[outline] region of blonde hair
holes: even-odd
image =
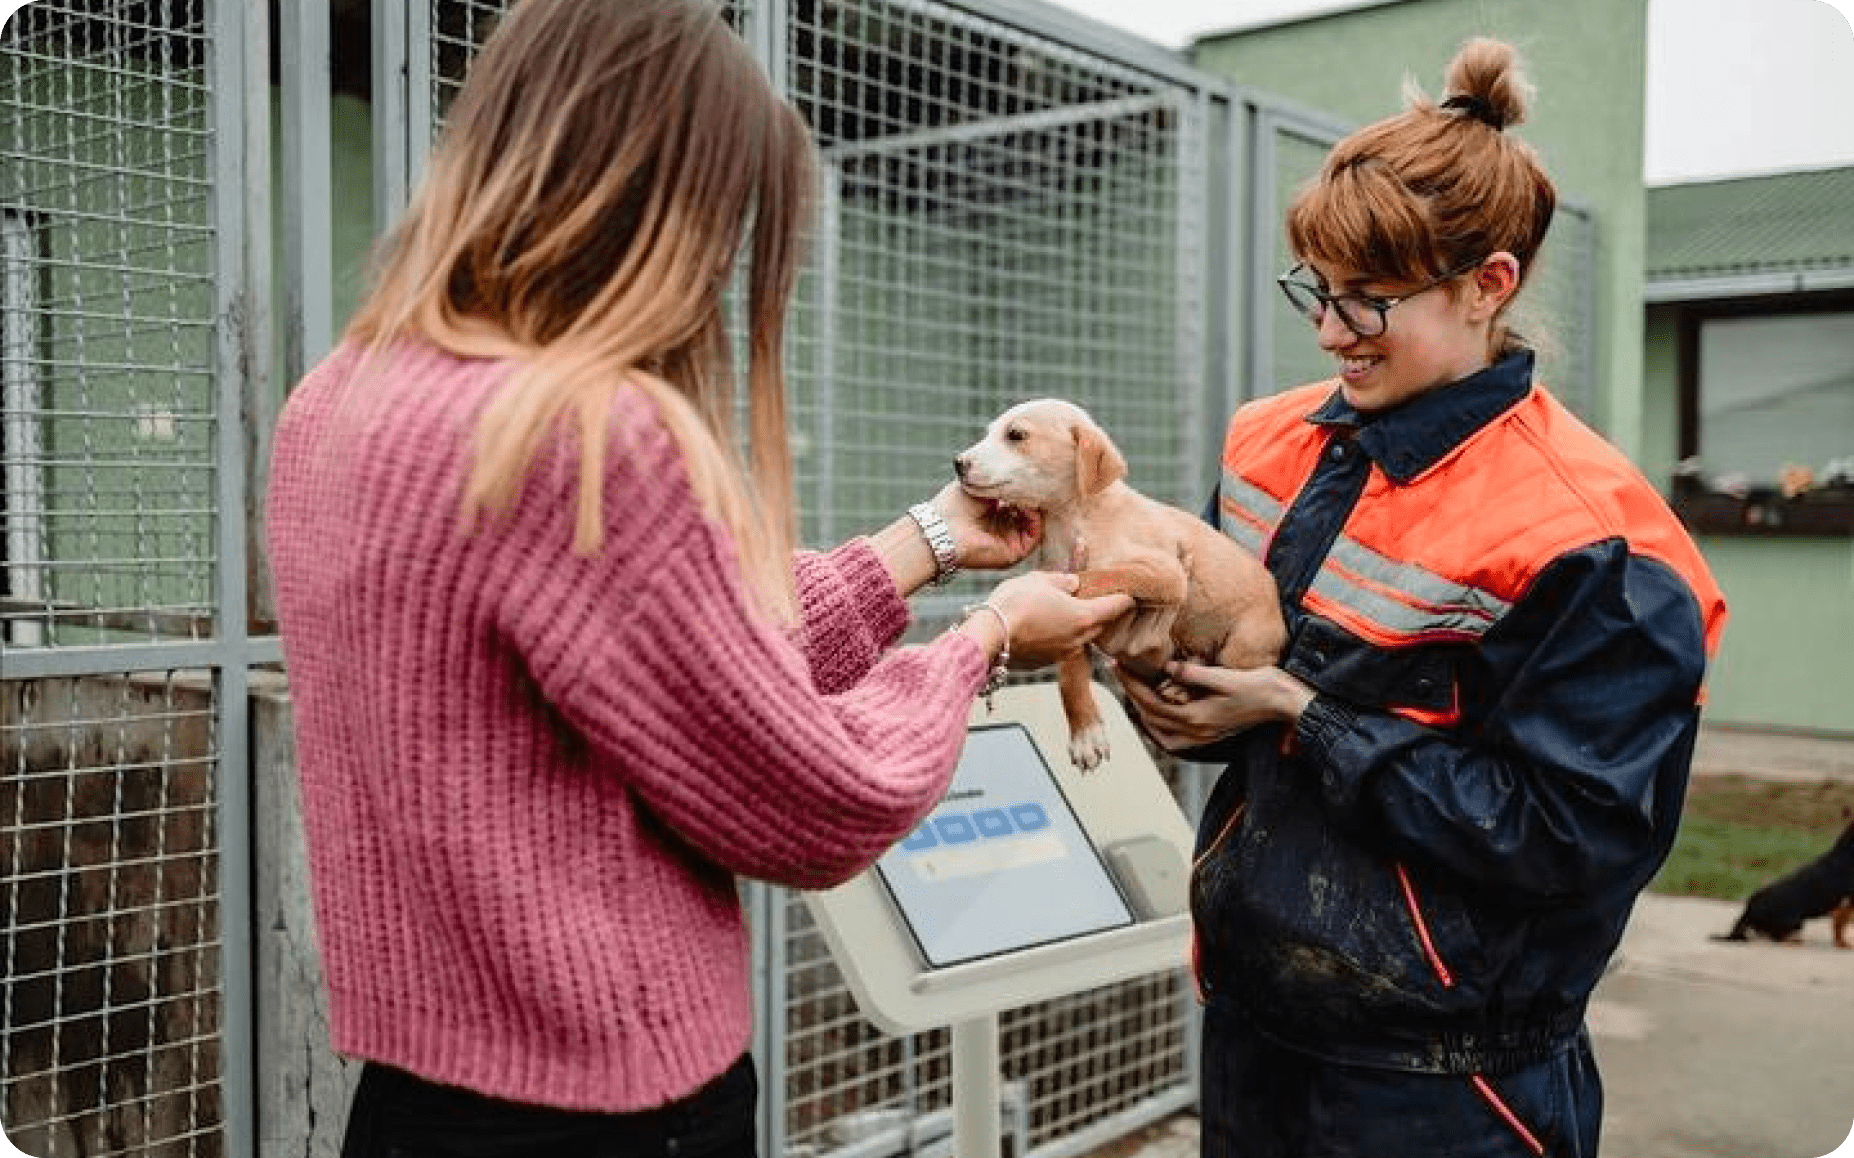
[[[784,623],[796,618],[790,558],[796,533],[782,363],[784,323],[799,263],[798,241],[815,187],[816,159],[808,132],[713,5],[700,0],[520,0],[474,61],[405,218],[384,244],[374,287],[348,328],[348,336],[376,350],[409,335],[466,356],[512,357],[520,364],[478,419],[463,501],[466,524],[512,510],[539,449],[565,423],[577,437],[579,468],[574,550],[592,554],[603,544],[603,477],[611,399],[627,380],[649,396],[681,451],[696,498],[730,532],[749,592],[769,615]],[[748,298],[750,473],[739,452],[731,348],[724,308],[726,288],[752,222]]]
[[[1494,39],[1474,38],[1463,44],[1447,70],[1444,102],[1432,102],[1412,83],[1406,85],[1404,112],[1359,129],[1332,148],[1315,180],[1298,194],[1287,215],[1288,241],[1297,257],[1341,265],[1394,281],[1422,282],[1504,250],[1517,258],[1522,287],[1531,273],[1555,211],[1556,191],[1532,147],[1503,131],[1524,121],[1532,93],[1514,47]]]

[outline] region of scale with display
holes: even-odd
[[[1117,700],[1099,683],[1090,687],[1109,732],[1111,758],[1088,774],[1074,770],[1067,756],[1068,730],[1054,684],[1009,686],[995,694],[995,710],[976,704],[953,783],[933,812],[870,869],[836,889],[806,895],[807,904],[864,1016],[891,1035],[951,1026],[954,1142],[957,1158],[996,1158],[1000,1154],[998,1013],[1003,1010],[1186,964],[1189,936],[1187,889],[1193,831]]]

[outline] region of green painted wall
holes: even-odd
[[[1643,472],[1666,492],[1669,479],[1678,459],[1678,384],[1677,373],[1678,314],[1670,307],[1649,307],[1645,312],[1642,393],[1643,435],[1641,450],[1636,459]]]
[[[1711,680],[1708,719],[1718,722],[1854,734],[1854,700],[1847,677],[1848,656],[1854,655],[1854,542],[1846,538],[1775,539],[1747,536],[1706,536],[1699,541],[1731,607],[1732,617]]]
[[[1505,39],[1519,47],[1538,92],[1529,121],[1516,132],[1538,149],[1562,196],[1590,206],[1596,211],[1598,232],[1593,363],[1598,384],[1597,425],[1631,457],[1643,451],[1641,300],[1644,226],[1642,159],[1646,0],[1407,0],[1401,3],[1199,41],[1190,53],[1198,66],[1262,92],[1286,98],[1351,123],[1362,124],[1400,110],[1403,81],[1414,78],[1432,97],[1440,94],[1445,68],[1462,41],[1476,34]],[[1553,326],[1569,336],[1574,326]]]

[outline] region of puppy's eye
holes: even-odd
[[[1005,436],[1008,442],[1022,442],[1027,438],[1027,434],[1022,428],[1012,427],[1007,429]]]

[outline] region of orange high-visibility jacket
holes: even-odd
[[[1232,762],[1206,808],[1192,890],[1201,988],[1286,1044],[1341,1061],[1467,1073],[1543,1055],[1569,1039],[1639,891],[1666,857],[1679,818],[1706,667],[1725,619],[1724,602],[1698,551],[1653,487],[1616,451],[1532,381],[1533,356],[1522,351],[1473,376],[1377,416],[1356,413],[1328,381],[1248,404],[1229,423],[1216,509],[1223,529],[1264,558],[1279,585],[1291,635],[1280,665],[1320,693],[1291,733],[1257,728],[1212,750]]]

